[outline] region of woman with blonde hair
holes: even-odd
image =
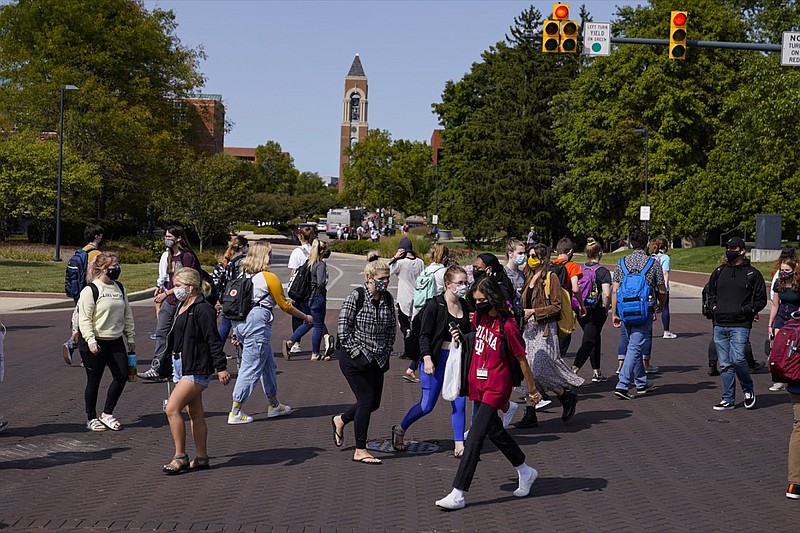
[[[314,319],[294,307],[286,300],[280,279],[270,271],[272,248],[268,242],[255,242],[250,246],[248,254],[242,263],[242,271],[252,279],[252,308],[245,321],[235,322],[233,330],[237,340],[243,347],[241,364],[234,389],[232,407],[228,417],[228,424],[244,424],[252,422],[253,418],[240,410],[255,389],[256,383],[260,381],[269,403],[267,417],[271,418],[291,414],[292,408],[282,404],[277,399],[277,388],[276,365],[271,344],[272,323],[274,316],[273,311],[276,305],[287,314],[300,318],[313,325]]]
[[[208,386],[215,371],[222,385],[228,385],[231,375],[227,372],[226,359],[216,327],[216,309],[205,299],[211,291],[211,285],[202,281],[198,272],[192,268],[181,268],[173,275],[173,293],[179,302],[167,341],[167,350],[173,361],[173,379],[175,385],[165,408],[175,449],[172,461],[161,468],[165,474],[172,475],[188,470],[201,470],[210,468],[207,447],[207,428],[201,394]],[[196,454],[196,458],[190,462],[186,453],[186,440],[185,425],[182,412],[185,408],[189,416]]]
[[[356,443],[353,461],[364,464],[377,465],[383,462],[369,453],[366,446],[371,413],[380,407],[385,372],[389,369],[389,359],[393,349],[396,333],[396,313],[393,299],[388,290],[390,279],[390,267],[383,259],[368,262],[364,271],[365,283],[351,292],[343,302],[338,321],[338,336],[340,344],[337,354],[341,370],[356,398],[356,402],[341,414],[333,417],[332,422],[335,446],[342,446],[344,437],[343,433],[345,425],[353,421]]]
[[[587,262],[580,266],[584,276],[579,280],[579,285],[583,288],[587,282],[592,284],[584,301],[587,314],[577,319],[583,331],[582,343],[575,357],[572,368],[576,375],[588,359],[593,371],[592,382],[597,383],[607,381],[601,370],[601,333],[607,318],[611,300],[611,272],[599,263],[602,257],[602,249],[599,243],[593,238],[588,238],[585,250]]]
[[[113,415],[113,411],[125,387],[127,380],[127,351],[135,351],[133,313],[122,285],[116,281],[122,272],[116,254],[103,252],[97,256],[89,270],[90,283],[82,289],[78,302],[78,323],[81,336],[78,346],[87,379],[84,396],[86,412],[88,420],[87,427],[90,431],[121,430],[121,424]],[[96,407],[100,383],[106,366],[110,370],[113,380],[109,386],[102,414],[98,417]]]
[[[525,324],[522,334],[526,344],[527,360],[541,388],[555,392],[563,407],[562,421],[568,422],[574,414],[579,397],[567,387],[583,385],[584,381],[567,367],[559,353],[558,320],[562,305],[571,306],[569,299],[564,300],[560,283],[557,274],[549,270],[550,251],[546,245],[540,243],[530,249],[525,269],[526,281],[521,295]],[[524,418],[514,426],[519,428],[534,427],[538,425],[534,404],[526,406]],[[523,391],[528,392],[523,384]]]
[[[306,304],[314,320],[312,338],[312,352],[311,361],[330,360],[333,352],[333,342],[327,341],[324,355],[319,352],[325,330],[326,303],[328,271],[325,259],[331,255],[326,243],[314,238],[308,259],[311,281],[311,294]],[[303,322],[295,331],[289,341],[284,341],[284,354],[288,353],[293,345],[297,344],[300,340],[313,327],[307,322]]]

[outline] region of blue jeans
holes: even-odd
[[[631,378],[633,378],[634,386],[638,389],[646,388],[647,383],[647,379],[643,361],[643,355],[648,339],[650,339],[652,332],[652,321],[649,317],[643,324],[629,326],[622,323],[621,328],[628,337],[628,342],[623,365],[619,375],[618,382],[616,388],[622,390],[629,390],[631,383]]]
[[[715,325],[714,330],[714,341],[716,348],[720,374],[723,387],[722,401],[734,403],[735,399],[735,377],[739,380],[743,392],[753,392],[753,382],[750,374],[750,370],[745,355],[745,348],[749,341],[750,329],[745,327],[730,327]]]
[[[242,360],[233,392],[233,401],[244,403],[254,391],[256,383],[260,381],[266,396],[277,396],[277,388],[276,365],[273,352],[270,344],[273,314],[269,309],[261,307],[254,307],[249,313],[245,322],[234,322],[234,331],[243,346]]]
[[[319,354],[322,337],[324,332],[326,311],[326,297],[320,294],[317,294],[309,300],[302,303],[302,311],[306,314],[310,314],[314,320],[313,326],[304,321],[295,331],[289,341],[296,344],[307,332],[313,328],[312,339],[312,354]]]
[[[624,360],[629,340],[628,334],[625,328],[621,326],[620,331],[620,340],[618,346],[618,360]],[[652,347],[652,326],[650,329],[650,335],[646,338],[642,353],[642,360],[649,361],[651,357]]]
[[[441,349],[438,358],[438,364],[434,370],[434,374],[429,375],[423,371],[420,375],[420,382],[422,393],[420,401],[409,409],[400,424],[402,429],[406,430],[415,422],[432,411],[442,391],[445,366],[450,353],[450,349]],[[464,441],[466,397],[460,397],[452,402],[451,424],[454,436],[454,441]]]
[[[223,350],[226,343],[229,335],[232,328],[232,324],[231,320],[224,316],[225,315],[220,314],[218,329],[219,335],[223,344]]]

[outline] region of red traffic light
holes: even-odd
[[[673,18],[673,24],[676,26],[682,26],[686,24],[687,19],[686,14],[682,12],[677,12]]]
[[[559,4],[554,4],[553,11],[554,18],[558,20],[566,20],[569,16],[569,5],[565,4]]]

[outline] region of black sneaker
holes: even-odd
[[[562,418],[561,416],[563,422],[567,422],[574,416],[578,400],[578,396],[576,393],[569,391],[565,391],[562,395],[560,399],[563,409]]]
[[[800,499],[800,484],[790,483],[787,489],[786,493],[786,497],[792,499]]]
[[[638,395],[643,395],[647,393],[653,389],[655,385],[651,382],[649,380],[645,386],[646,387],[638,388],[636,390]]]
[[[630,400],[632,400],[636,397],[630,393],[627,389],[615,389],[614,394],[621,399]]]
[[[747,409],[754,409],[756,402],[756,397],[753,391],[748,391],[744,393],[744,407]]]
[[[594,383],[606,382],[608,379],[606,376],[601,373],[597,373],[599,374],[594,374],[591,380]]]
[[[720,373],[716,365],[714,365],[709,367],[708,374],[710,376],[720,376]]]
[[[713,406],[713,409],[718,411],[729,410],[733,410],[735,407],[734,403],[725,401],[723,401]]]
[[[750,372],[754,374],[762,373],[766,373],[767,372],[767,368],[766,362],[756,362],[755,366],[750,367]]]

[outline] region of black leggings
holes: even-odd
[[[453,484],[454,488],[467,492],[473,479],[484,441],[487,436],[494,445],[498,448],[514,467],[522,465],[525,461],[525,455],[510,435],[502,426],[502,421],[498,415],[496,408],[480,402],[474,402],[474,418],[465,445],[465,449],[458,468]]]
[[[356,403],[347,408],[341,416],[344,425],[354,421],[354,429],[356,448],[361,449],[366,449],[368,431],[371,413],[377,410],[380,406],[384,380],[384,373],[375,361],[363,366],[356,365],[345,350],[340,350],[337,354],[340,364],[340,368],[356,398]]]
[[[91,354],[88,345],[82,337],[79,342],[78,347],[86,374],[87,378],[85,390],[85,408],[88,420],[98,419],[96,408],[100,385],[106,366],[110,370],[113,380],[109,386],[107,393],[103,413],[112,414],[127,382],[127,357],[125,345],[121,337],[114,340],[96,340],[100,350],[97,354]]]
[[[588,359],[593,370],[600,370],[601,348],[601,331],[607,319],[607,312],[604,307],[600,307],[591,311],[584,317],[577,318],[583,330],[583,334],[582,343],[575,357],[573,365],[579,369],[583,366]]]

